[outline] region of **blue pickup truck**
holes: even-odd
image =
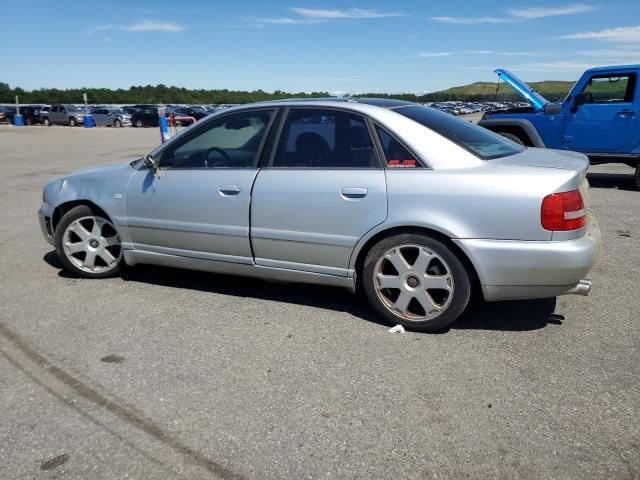
[[[524,82],[508,71],[501,69],[495,71],[502,80],[509,85],[529,103],[529,107],[520,107],[486,112],[478,124],[523,145],[577,151],[587,155],[592,164],[605,163],[623,163],[635,168],[635,184],[640,190],[640,86],[638,80],[640,65],[627,65],[593,68],[585,72],[562,102],[550,102]]]

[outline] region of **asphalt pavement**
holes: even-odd
[[[640,192],[633,190],[630,167],[604,166],[593,168],[589,201],[603,232],[603,250],[590,276],[595,284],[590,296],[475,305],[447,333],[437,334],[390,334],[363,299],[339,288],[273,284],[259,280],[141,266],[109,280],[80,280],[63,273],[51,247],[42,238],[36,218],[44,182],[87,166],[140,157],[159,142],[158,129],[0,128],[0,479],[152,479],[455,478],[640,478]]]

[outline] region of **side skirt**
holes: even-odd
[[[347,277],[309,272],[250,264],[210,260],[138,250],[124,250],[123,255],[126,264],[132,266],[138,264],[147,264],[192,270],[204,271],[208,272],[251,277],[285,282],[317,284],[346,288],[355,293],[355,279]]]

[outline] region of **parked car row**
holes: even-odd
[[[130,106],[121,106],[107,105],[91,107],[88,113],[91,117],[93,126],[101,126],[124,127],[128,126],[143,127],[157,127],[159,123],[159,116],[160,106],[152,104],[139,104]],[[87,114],[84,106],[80,106],[69,104],[54,104],[50,105],[38,104],[21,106],[20,111],[25,125],[64,125],[73,126],[82,125]],[[205,117],[226,106],[202,105],[166,105],[164,109],[165,115],[170,123],[177,126],[187,126]],[[0,123],[15,124],[16,107],[10,106],[0,106]]]

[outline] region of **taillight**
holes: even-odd
[[[579,229],[586,224],[586,212],[583,200],[580,193],[577,189],[571,191],[553,194],[546,196],[543,200],[541,210],[541,222],[544,229],[552,231],[566,231]]]

